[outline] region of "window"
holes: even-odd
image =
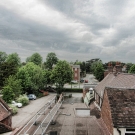
[[[125,135],[135,135],[135,128],[129,128],[127,129],[126,130]]]

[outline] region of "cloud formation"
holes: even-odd
[[[23,62],[29,56],[36,52],[40,53],[45,61],[46,55],[50,52],[55,52],[58,58],[66,60],[70,62],[75,60],[86,61],[93,58],[100,58],[103,62],[107,62],[111,60],[115,60],[123,62],[130,62],[135,63],[135,23],[135,0],[126,1],[128,0],[118,0],[120,1],[112,0],[101,0],[103,1],[95,0],[96,1],[88,0],[85,1],[81,0],[71,0],[65,1],[61,0],[57,1],[51,0],[29,0],[17,1],[5,0],[0,2],[0,50],[10,54],[17,51]]]

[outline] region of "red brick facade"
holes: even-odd
[[[110,107],[109,102],[106,91],[105,91],[103,99],[104,99],[102,105],[101,112],[101,116],[109,131],[112,135],[113,135],[113,124],[112,126],[113,121],[112,123],[111,111]]]
[[[79,82],[80,82],[80,65],[71,65],[71,66],[73,73],[73,80],[75,80]]]

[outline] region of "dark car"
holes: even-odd
[[[84,79],[81,78],[80,81],[82,84],[84,81]]]
[[[35,94],[29,94],[28,96],[29,100],[36,100],[36,98]]]
[[[45,88],[46,91],[51,92],[56,92],[56,89],[50,86],[49,86]]]

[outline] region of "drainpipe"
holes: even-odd
[[[119,135],[121,135],[121,132],[117,126],[117,130],[119,133]]]

